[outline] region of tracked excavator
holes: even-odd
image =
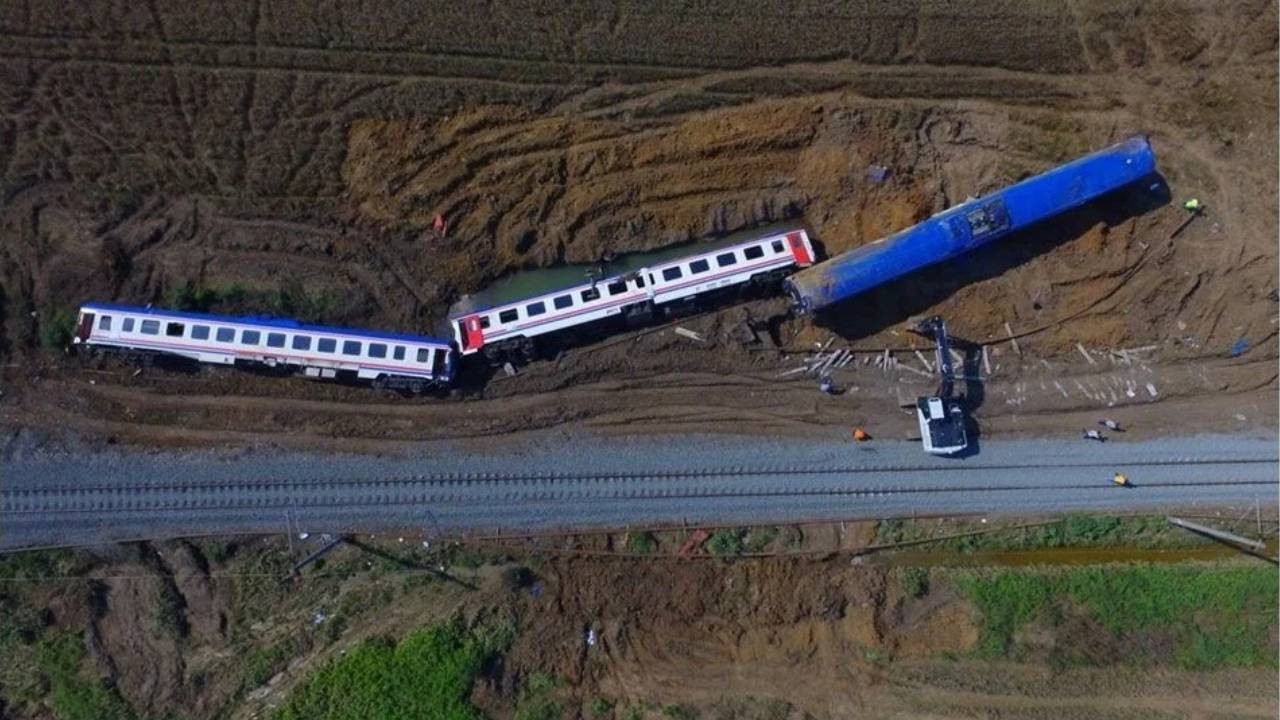
[[[924,451],[930,454],[944,456],[960,453],[968,447],[965,412],[959,401],[953,397],[954,371],[945,323],[939,315],[920,322],[913,331],[934,340],[936,349],[938,371],[940,375],[940,385],[935,395],[917,398],[915,405]]]

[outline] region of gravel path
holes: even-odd
[[[449,443],[425,444],[406,457],[287,455],[269,452],[48,455],[7,448],[0,508],[0,548],[73,544],[218,533],[296,532],[509,530],[672,523],[743,523],[967,512],[1016,513],[1088,509],[1133,510],[1175,506],[1276,503],[1279,485],[1274,437],[1210,436],[1128,443],[1089,444],[1082,441],[985,442],[979,454],[959,460],[924,456],[917,443],[883,442],[855,445],[841,438],[782,443],[729,435],[601,441],[586,435],[544,433],[480,453]],[[1110,477],[1117,471],[1128,474],[1137,487],[1113,488]]]

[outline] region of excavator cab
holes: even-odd
[[[934,455],[953,455],[967,449],[966,418],[962,406],[952,395],[954,380],[954,372],[945,324],[941,317],[936,316],[923,321],[913,331],[935,340],[938,370],[941,377],[939,389],[935,395],[918,398],[915,406],[924,451]]]

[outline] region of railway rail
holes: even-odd
[[[830,516],[873,517],[936,512],[1033,512],[1078,509],[1127,509],[1248,502],[1275,496],[1280,485],[1274,448],[1254,443],[1230,451],[1208,442],[1187,444],[1179,454],[1158,443],[1120,446],[1080,457],[1071,451],[996,444],[979,457],[949,462],[916,456],[907,443],[850,455],[848,445],[768,449],[748,444],[728,451],[661,446],[633,448],[626,457],[561,457],[573,443],[518,457],[445,455],[418,461],[332,461],[151,463],[137,460],[100,466],[84,458],[11,465],[0,495],[0,549],[216,534],[291,532],[396,532],[430,534],[503,530],[584,529],[651,523],[782,523]],[[1129,474],[1136,487],[1115,489],[1110,481],[1115,471]],[[749,452],[774,463],[736,462]],[[597,468],[588,472],[561,472],[564,466]]]

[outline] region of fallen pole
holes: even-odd
[[[1227,544],[1246,547],[1258,551],[1265,551],[1265,544],[1239,535],[1175,517],[1169,516],[1167,520],[1170,525],[1182,528]]]

